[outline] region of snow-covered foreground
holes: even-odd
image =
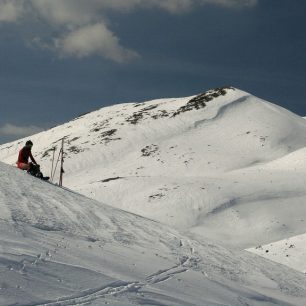
[[[191,256],[190,249],[197,249],[197,253],[210,252],[206,246],[212,242],[225,248],[214,247],[212,252],[230,252],[224,258],[231,258],[226,270],[232,265],[232,271],[241,267],[239,260],[231,262],[233,258],[243,256],[252,265],[259,265],[255,256],[243,254],[243,248],[305,273],[305,253],[303,247],[298,247],[288,256],[283,256],[282,241],[299,236],[299,245],[306,244],[306,120],[278,106],[234,88],[218,88],[193,97],[154,100],[142,103],[127,103],[104,108],[81,116],[65,124],[32,136],[34,157],[39,160],[45,173],[50,176],[53,153],[52,149],[56,148],[55,161],[59,150],[61,138],[65,137],[65,167],[64,186],[97,201],[95,205],[104,212],[105,207],[100,202],[156,221],[158,236],[165,238],[164,232],[170,233],[176,229],[185,235],[183,246],[174,251],[187,253],[172,258],[171,264],[181,270],[179,256]],[[18,152],[26,139],[21,140],[0,146],[0,160],[11,165],[15,164]],[[214,288],[204,278],[195,282],[192,290],[198,290],[191,298],[180,302],[201,305],[207,302],[192,299],[205,288]],[[142,249],[159,249],[159,243],[154,234]],[[151,259],[145,250],[142,264],[146,267]],[[88,230],[88,235],[95,235],[96,224]],[[275,248],[270,252],[266,252],[266,247],[272,244]],[[154,270],[167,269],[167,264],[159,268],[154,265]],[[155,272],[143,270],[146,277]],[[188,286],[194,282],[192,278],[184,283]],[[75,230],[80,220],[75,215]],[[149,252],[155,260],[159,258],[154,252]],[[164,295],[172,291],[165,288],[163,283]],[[275,274],[280,268],[274,264],[273,268]],[[62,217],[61,213],[53,218],[57,221]],[[177,282],[173,286],[185,291]],[[255,272],[246,265],[242,269]],[[238,304],[229,298],[228,304]],[[135,256],[128,253],[128,261]],[[297,273],[295,277],[305,278]],[[209,296],[214,301],[214,293]],[[43,216],[38,210],[38,216]],[[207,271],[203,269],[204,276]]]
[[[207,241],[195,241],[162,224],[119,210],[31,177],[21,171],[0,163],[0,209],[1,213],[0,226],[0,305],[185,305],[302,305],[306,298],[306,279],[304,275],[281,265],[275,264],[245,251],[231,251]]]

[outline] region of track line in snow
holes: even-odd
[[[80,294],[68,297],[59,298],[55,300],[37,304],[30,304],[25,306],[59,306],[80,305],[111,295],[113,295],[129,291],[137,291],[141,287],[138,282],[125,283],[120,281],[118,281],[102,287],[94,289],[90,289],[82,292]]]
[[[143,283],[138,281],[132,282],[127,282],[117,281],[110,284],[109,285],[94,289],[89,289],[80,293],[80,294],[69,297],[65,297],[59,298],[53,301],[48,301],[43,303],[24,305],[27,306],[66,306],[81,305],[103,298],[114,296],[128,292],[132,292],[136,293],[140,290],[147,286],[157,284],[168,280],[178,274],[184,273],[188,271],[188,268],[183,266],[190,260],[186,257],[183,258],[178,265],[168,268],[170,269],[161,270],[148,276]]]

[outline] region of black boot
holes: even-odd
[[[35,177],[39,178],[43,180],[49,180],[49,177],[44,177],[41,171],[40,172],[40,167],[39,165],[35,165],[31,163],[30,164],[30,170],[29,168],[28,173]]]

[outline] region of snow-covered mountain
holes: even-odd
[[[81,116],[67,123],[30,137],[34,143],[33,152],[48,175],[51,171],[53,148],[59,149],[61,138],[65,137],[65,167],[64,186],[98,201],[154,220],[173,227],[198,241],[206,239],[230,248],[259,250],[261,246],[306,233],[306,188],[306,120],[278,106],[231,87],[214,89],[193,97],[154,100],[142,103],[126,103],[104,108]],[[11,143],[0,146],[0,160],[11,165],[15,164],[18,151],[24,144],[25,138]],[[295,252],[290,265],[290,257],[274,256],[268,257],[302,271],[306,271],[304,252]]]
[[[0,230],[0,305],[177,305],[275,305],[302,305],[306,298],[306,280],[304,275],[279,264],[275,264],[260,257],[244,251],[230,251],[209,241],[195,241],[164,225],[111,207],[68,190],[64,190],[35,178],[0,162]]]

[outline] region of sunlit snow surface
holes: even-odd
[[[0,305],[88,305],[102,305],[106,303],[113,305],[238,305],[242,304],[257,305],[261,302],[272,305],[300,304],[306,297],[306,283],[305,276],[287,268],[274,264],[244,251],[227,250],[206,240],[195,241],[182,235],[168,227],[147,219],[118,210],[71,192],[41,181],[1,163],[0,196],[1,213],[0,228],[1,251],[0,256]]]
[[[249,251],[262,256],[271,260],[282,263],[292,268],[306,273],[306,234],[296,236],[292,237],[279,241],[267,244],[268,245],[260,245],[254,248],[250,248]]]
[[[286,244],[282,247],[282,240],[299,235],[301,246],[306,239],[306,204],[306,121],[284,109],[239,90],[229,88],[209,91],[200,96],[116,105],[87,114],[65,124],[31,137],[34,143],[33,152],[47,175],[51,172],[52,147],[59,147],[59,139],[65,137],[65,168],[64,185],[75,192],[65,190],[37,180],[18,170],[1,164],[0,193],[1,256],[0,305],[36,305],[48,302],[52,305],[104,304],[117,305],[141,304],[146,305],[256,305],[285,304],[304,305],[306,279],[304,274],[260,258],[242,250],[246,249],[305,273],[305,248],[297,247],[287,256]],[[14,166],[18,151],[24,145],[24,139],[0,146],[0,160]],[[111,206],[157,221],[153,221],[115,209]],[[88,196],[91,200],[76,193]]]

